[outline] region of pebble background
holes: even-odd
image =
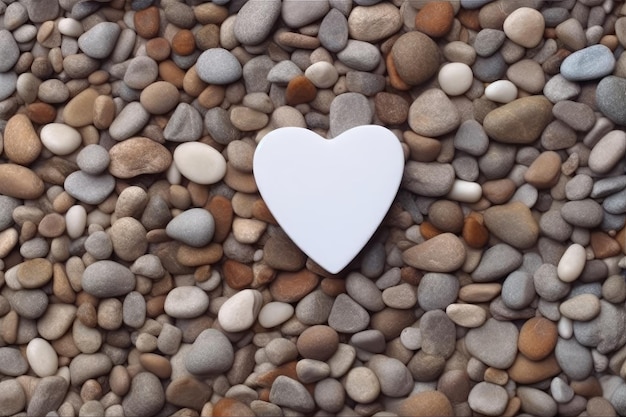
[[[376,415],[603,416],[626,415],[626,226],[626,6],[618,0],[394,0],[216,0],[212,2],[167,0],[2,0],[0,8],[0,415],[129,416],[141,415],[220,416]],[[331,138],[356,125],[382,124],[398,135],[407,159],[401,189],[383,224],[358,258],[340,276],[330,276],[300,252],[279,228],[258,193],[251,169],[255,146],[267,131],[284,126],[305,127]]]

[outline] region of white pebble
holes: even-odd
[[[484,93],[486,97],[490,100],[500,103],[508,103],[516,99],[518,94],[517,87],[511,81],[505,80],[498,80],[488,85],[485,89]]]
[[[449,199],[461,202],[470,203],[474,203],[480,200],[482,193],[482,188],[479,183],[472,182],[456,179],[453,184],[452,187],[447,196]]]
[[[438,81],[442,90],[447,94],[451,96],[455,96],[463,94],[469,90],[473,82],[473,73],[470,67],[464,63],[456,62],[452,62],[444,65],[440,70],[438,76]]]
[[[235,294],[225,301],[218,313],[218,319],[221,326],[226,332],[239,332],[250,328],[254,323],[257,318],[263,302],[263,296],[258,290],[246,289]]]
[[[53,375],[57,372],[58,366],[58,357],[53,347],[45,340],[41,338],[33,338],[28,344],[26,350],[26,357],[31,368],[36,375],[42,378]]]
[[[201,288],[194,286],[180,286],[171,290],[166,297],[164,304],[164,312],[171,317],[185,319],[194,318],[200,316],[208,309],[210,300],[208,295]]]
[[[212,184],[221,180],[224,176],[226,172],[226,162],[222,154],[209,145],[199,142],[187,142],[181,144],[175,149],[173,157],[176,167],[180,173],[188,179],[199,184]]]
[[[60,33],[67,36],[74,37],[78,37],[84,32],[82,23],[72,18],[63,18],[58,21],[57,27]]]
[[[403,329],[400,335],[400,341],[403,346],[407,349],[412,350],[416,350],[420,349],[422,345],[422,341],[421,330],[415,327],[407,327]]]
[[[336,68],[330,63],[325,61],[319,61],[309,66],[305,71],[305,75],[316,87],[321,88],[329,88],[334,85],[338,78],[338,72]]]
[[[279,325],[283,323],[293,316],[294,312],[294,307],[290,304],[283,302],[270,302],[261,308],[258,318],[259,324],[265,328],[271,328]]]
[[[575,243],[570,245],[563,254],[558,264],[557,270],[557,274],[560,280],[564,282],[572,282],[578,278],[584,269],[586,262],[586,250],[582,245]]]
[[[564,339],[568,339],[572,337],[573,333],[573,327],[572,320],[564,316],[561,316],[557,325],[557,330],[560,337]]]
[[[82,138],[79,132],[72,127],[61,123],[48,123],[41,129],[40,134],[41,141],[46,148],[56,155],[68,155],[77,149],[82,142]]]
[[[67,210],[65,217],[66,225],[66,229],[68,234],[70,238],[75,239],[82,236],[86,226],[87,220],[87,215],[86,211],[84,207],[80,205],[74,205]]]

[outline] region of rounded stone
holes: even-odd
[[[209,308],[209,296],[201,288],[194,286],[182,286],[172,289],[167,295],[164,304],[164,310],[167,315],[175,318],[188,319],[197,317],[203,314]]]

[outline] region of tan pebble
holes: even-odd
[[[81,399],[85,402],[90,401],[98,401],[102,398],[103,392],[102,386],[96,379],[90,379],[84,382],[82,386],[80,392]]]
[[[539,227],[529,208],[520,202],[515,202],[504,205],[489,207],[484,213],[484,219],[485,225],[490,233],[507,243],[518,249],[527,249],[533,246],[537,241],[539,234]]]
[[[234,236],[237,241],[244,244],[252,244],[256,243],[265,231],[267,227],[266,223],[262,221],[254,219],[248,219],[236,218],[233,223],[232,227]]]
[[[458,325],[469,328],[479,327],[484,323],[487,318],[487,312],[479,306],[471,304],[451,304],[445,309],[446,313],[451,320]]]
[[[386,92],[381,92],[375,95],[375,112],[378,118],[385,124],[396,125],[404,123],[407,119],[408,116],[409,104],[406,99],[399,95]]]
[[[171,44],[172,51],[177,54],[183,56],[189,55],[195,51],[196,47],[194,35],[190,30],[186,29],[182,29],[176,33],[172,39]]]
[[[436,160],[440,153],[442,148],[441,141],[431,138],[419,135],[411,131],[405,131],[403,134],[404,142],[408,145],[410,153],[410,159],[420,162],[431,162]]]
[[[298,351],[303,357],[322,361],[327,361],[337,350],[339,342],[338,332],[326,325],[315,325],[306,329],[298,338],[296,344]]]
[[[101,129],[107,129],[111,124],[115,117],[115,105],[111,97],[102,95],[100,95],[94,100],[93,109],[93,123],[96,128]]]
[[[151,353],[142,353],[139,357],[139,362],[147,371],[152,373],[162,379],[166,379],[170,377],[172,372],[172,368],[169,360],[163,356],[157,354]]]
[[[556,325],[551,321],[545,318],[539,317],[534,317],[525,322],[520,331],[518,342],[518,348],[525,356],[532,360],[541,360],[548,356],[555,348],[558,337],[558,333]]]
[[[217,195],[211,199],[206,207],[213,217],[215,222],[215,230],[213,240],[215,242],[223,242],[230,233],[234,215],[231,201],[224,197],[219,195]]]
[[[70,304],[74,303],[76,295],[70,284],[66,273],[63,264],[56,263],[53,265],[52,290],[54,295],[61,301],[65,303]]]
[[[454,410],[451,403],[445,395],[438,391],[425,391],[410,396],[402,401],[399,406],[398,411],[399,416],[454,416]]]
[[[130,387],[130,376],[128,372],[124,366],[120,365],[115,365],[112,369],[109,375],[109,382],[112,392],[121,397],[125,396],[128,392]]]
[[[501,142],[513,144],[529,144],[538,139],[544,129],[553,120],[552,109],[553,105],[548,99],[543,96],[538,95],[519,98],[502,106],[496,108],[488,113],[485,117],[483,122],[483,126],[489,137]]]
[[[621,252],[621,248],[618,242],[613,238],[607,234],[603,232],[599,231],[595,231],[591,233],[590,240],[591,248],[593,252],[596,259],[604,259],[610,257],[619,255]]]
[[[169,82],[181,90],[183,87],[183,81],[185,76],[185,72],[176,65],[172,60],[166,60],[159,63],[159,76],[165,81]]]
[[[258,190],[254,177],[251,173],[242,172],[236,169],[228,162],[226,173],[223,179],[226,184],[233,189],[244,193],[256,193]]]
[[[45,216],[41,221],[38,226],[38,232],[43,236],[48,238],[52,238],[60,236],[64,233],[65,229],[65,217],[57,213],[50,213]]]
[[[209,85],[201,92],[197,99],[199,104],[208,109],[215,107],[221,104],[224,99],[225,95],[225,87],[218,85]]]
[[[170,403],[180,407],[188,407],[197,410],[201,410],[205,403],[209,401],[212,391],[212,387],[194,377],[189,375],[184,375],[174,379],[168,385],[165,392],[165,397],[169,404]]]
[[[612,417],[618,415],[612,403],[607,399],[601,396],[596,396],[588,399],[586,409],[587,415],[592,416],[597,416]]]
[[[195,38],[196,47],[201,50],[205,50],[218,47],[220,46],[220,27],[215,24],[206,24],[196,31],[194,32]]]
[[[80,127],[88,125],[94,122],[94,110],[95,102],[100,94],[94,88],[88,88],[78,94],[68,102],[63,111],[63,119],[66,124],[73,127]]]
[[[441,55],[436,43],[427,35],[418,31],[412,31],[404,34],[397,39],[393,46],[390,55],[395,69],[402,83],[411,86],[421,84],[429,79],[438,71],[441,57]],[[407,88],[399,88],[404,91]]]
[[[513,195],[517,188],[515,184],[512,180],[508,178],[502,179],[487,181],[482,184],[482,192],[486,199],[495,204],[502,204],[508,201]]]
[[[527,169],[524,175],[525,181],[538,189],[552,188],[558,182],[561,171],[561,159],[558,153],[551,151],[545,151],[540,154]]]
[[[222,23],[229,15],[228,8],[217,4],[211,3],[203,3],[194,7],[194,14],[198,22],[202,24],[207,24],[211,23],[218,24]]]
[[[90,328],[94,328],[98,325],[97,318],[97,312],[95,306],[91,303],[85,302],[80,305],[76,313],[77,318],[81,321],[82,324]]]
[[[509,378],[508,373],[504,370],[490,367],[485,370],[484,377],[485,381],[488,382],[503,386],[508,382]]]
[[[238,290],[249,287],[252,282],[254,277],[252,268],[246,265],[228,258],[224,263],[222,267],[225,281],[229,287]]]
[[[532,361],[519,352],[512,366],[507,371],[509,375],[510,379],[520,384],[531,384],[536,383],[557,375],[562,371],[554,355],[552,354],[542,360],[536,361]]]
[[[164,172],[172,164],[172,155],[169,150],[162,145],[146,137],[134,137],[115,144],[109,151],[111,160],[108,168],[110,173],[117,178],[132,178],[144,174],[154,174]]]
[[[461,287],[459,291],[459,299],[469,303],[481,303],[490,301],[500,294],[502,285],[498,283],[481,283],[479,284],[470,284]]]
[[[403,310],[386,307],[382,310],[371,315],[370,326],[372,329],[381,331],[387,341],[399,337],[403,329],[413,324],[416,319],[414,312],[411,310]]]
[[[233,126],[240,130],[245,132],[259,130],[265,127],[269,121],[269,118],[267,114],[242,106],[236,106],[231,109],[230,114],[230,119]]]
[[[252,209],[252,213],[251,213],[253,217],[262,221],[266,223],[271,224],[277,225],[277,222],[271,213],[265,202],[261,199],[257,199],[253,204]]]
[[[465,259],[466,254],[465,247],[455,235],[451,233],[443,233],[425,242],[415,246],[403,252],[402,257],[406,263],[416,268],[434,272],[449,272],[454,271],[462,265]]]
[[[23,114],[16,114],[10,118],[6,124],[4,131],[4,152],[7,158],[11,161],[21,165],[28,165],[37,159],[43,147],[41,141],[28,117]]]
[[[172,110],[178,103],[180,95],[178,89],[171,83],[164,81],[158,81],[151,84],[142,90],[140,97],[140,101],[143,107],[150,113],[159,115],[164,114]]]
[[[284,232],[275,232],[265,243],[263,257],[263,261],[268,265],[276,269],[287,271],[297,271],[303,268],[306,262],[306,256],[291,240]]]
[[[44,182],[30,169],[20,165],[9,163],[0,164],[0,194],[21,199],[35,199],[42,195],[44,190]]]
[[[159,8],[152,6],[136,12],[133,17],[136,32],[140,36],[146,39],[152,38],[158,35],[160,27],[160,17]]]
[[[180,210],[185,210],[189,208],[191,204],[191,199],[188,189],[180,185],[174,184],[171,185],[169,190],[170,194],[170,201],[172,205],[176,208]]]
[[[288,47],[305,49],[312,50],[317,48],[320,46],[320,42],[318,38],[313,36],[304,35],[299,33],[283,31],[279,33],[274,36],[275,42],[284,47]]]
[[[8,344],[14,344],[17,339],[19,324],[19,316],[15,310],[10,310],[7,314],[3,316],[3,319],[0,328],[2,332],[2,337],[4,341]]]
[[[207,83],[201,80],[196,70],[195,66],[192,66],[185,74],[183,80],[183,88],[186,93],[193,97],[198,97],[207,86]]]
[[[540,43],[544,35],[545,23],[543,15],[537,10],[527,7],[520,7],[507,16],[503,23],[503,29],[508,38],[520,45],[526,48],[534,48]]]
[[[222,246],[216,243],[212,243],[207,246],[202,248],[195,248],[185,245],[180,245],[180,246],[176,254],[177,261],[181,263],[181,265],[193,267],[204,265],[213,264],[217,262],[222,258],[223,252]]]
[[[146,231],[142,224],[137,220],[131,217],[123,217],[114,222],[109,232],[114,251],[117,256],[126,261],[134,261],[140,256],[146,253],[148,246],[146,235]]]
[[[298,301],[313,290],[319,284],[319,276],[307,270],[303,270],[294,273],[290,272],[280,272],[272,282],[269,288],[272,296],[275,301],[281,301],[290,303]]]

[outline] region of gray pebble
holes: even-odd
[[[558,409],[557,403],[554,400],[549,394],[536,388],[532,388],[527,386],[521,386],[517,388],[517,396],[520,397],[522,410],[531,415],[553,416],[557,415]]]
[[[20,51],[18,45],[15,40],[12,34],[7,29],[2,29],[0,32],[0,50],[2,50],[2,54],[0,56],[0,72],[4,73],[9,71],[17,62],[20,55]]]
[[[530,273],[519,271],[513,271],[504,281],[502,286],[501,295],[503,303],[508,307],[512,309],[522,309],[528,307],[536,297],[533,277]]]
[[[382,393],[387,396],[394,398],[407,396],[414,387],[413,377],[407,367],[399,360],[395,358],[382,355],[375,355],[368,361],[367,365],[376,375],[379,381]]]
[[[618,415],[622,415],[626,414],[626,384],[622,383],[615,389],[610,397],[610,402],[613,406]]]
[[[544,18],[545,23],[547,27],[556,27],[560,23],[568,19],[570,15],[568,9],[561,7],[550,7],[542,10],[541,12]]]
[[[567,100],[556,102],[552,110],[554,117],[562,121],[575,130],[587,132],[594,126],[596,119],[593,109],[588,104]]]
[[[59,11],[59,6],[58,2],[54,2],[50,3],[45,1],[37,0],[25,0],[20,2],[25,6],[30,20],[35,23],[42,23],[48,20],[54,20],[58,17]]]
[[[108,151],[103,147],[97,144],[90,144],[81,149],[77,156],[76,161],[79,168],[87,174],[98,175],[105,171],[109,164],[110,158]]]
[[[556,265],[545,263],[534,272],[533,279],[536,292],[542,298],[548,301],[556,301],[561,299],[569,293],[570,289],[570,285],[562,281],[558,278]]]
[[[608,196],[603,200],[602,205],[603,208],[607,213],[615,215],[626,213],[626,189],[625,189]]]
[[[426,311],[438,309],[444,309],[450,304],[454,302],[457,298],[460,286],[458,278],[455,275],[442,273],[426,273],[420,281],[417,292],[419,306]]]
[[[365,329],[368,325],[370,320],[370,315],[363,307],[346,294],[339,294],[334,301],[328,320],[328,325],[338,332],[345,333],[355,333]]]
[[[530,184],[526,183],[521,185],[515,192],[511,198],[510,197],[509,203],[516,202],[520,202],[525,205],[529,208],[532,208],[536,203],[538,199],[538,190]]]
[[[461,123],[455,134],[454,143],[455,149],[465,152],[473,156],[481,156],[486,152],[489,146],[489,139],[481,124],[473,119],[469,119]]]
[[[485,176],[489,180],[504,178],[509,173],[513,167],[517,150],[515,146],[500,143],[491,141],[486,152],[479,159],[479,166],[480,170]]]
[[[137,101],[133,101],[124,107],[111,124],[109,128],[109,133],[112,138],[119,141],[129,138],[139,132],[147,123],[150,117],[150,113]]]
[[[123,323],[127,326],[137,329],[143,326],[146,319],[146,303],[142,294],[136,291],[132,291],[124,297],[123,306]]]
[[[380,276],[383,272],[385,264],[386,254],[384,246],[381,242],[375,242],[368,245],[361,254],[362,261],[361,262],[361,273],[367,277],[372,279]]]
[[[425,197],[438,197],[446,195],[451,189],[455,179],[455,173],[452,165],[433,162],[428,163],[424,162],[408,161],[405,166],[402,183],[402,187],[412,192]]]
[[[7,30],[12,31],[18,28],[28,21],[28,13],[26,9],[23,4],[17,2],[13,2],[8,4],[4,13],[4,18],[3,20],[4,26]]]
[[[13,415],[22,411],[26,403],[26,394],[17,379],[10,378],[0,382],[0,394],[3,400],[0,404],[0,413],[3,415]]]
[[[297,359],[298,355],[298,351],[295,343],[282,337],[271,340],[264,348],[264,350],[268,360],[275,366],[279,366],[283,364]]]
[[[280,62],[273,66],[271,70],[267,73],[267,80],[272,83],[284,84],[286,85],[290,80],[299,75],[303,75],[303,72],[293,61],[287,60]]]
[[[471,274],[474,282],[492,282],[504,276],[518,268],[522,263],[522,254],[510,245],[504,243],[500,243],[493,246],[484,252],[479,264]]]
[[[593,179],[589,176],[584,174],[580,174],[575,176],[566,183],[565,190],[566,198],[569,200],[581,200],[587,198],[590,194],[592,190],[594,184]]]
[[[31,397],[27,407],[27,415],[48,415],[48,413],[56,411],[61,405],[66,395],[69,385],[68,381],[64,378],[60,376],[48,376],[41,379],[37,384]]]
[[[598,83],[596,90],[596,105],[601,112],[614,122],[621,125],[626,125],[626,108],[620,104],[623,98],[626,94],[626,79],[614,76],[607,76]]]
[[[597,227],[602,222],[603,210],[601,206],[595,201],[591,199],[584,199],[582,200],[566,202],[561,208],[561,215],[563,219],[574,226],[577,226],[585,228],[590,228]]]
[[[7,376],[19,376],[25,374],[29,367],[25,359],[17,348],[7,347],[0,347],[0,373],[1,373]]]
[[[206,210],[202,208],[192,208],[181,213],[172,219],[166,227],[166,232],[169,237],[194,247],[202,247],[207,245],[212,240],[215,229],[215,223],[212,215]]]
[[[151,196],[141,217],[141,222],[147,230],[160,229],[165,228],[172,217],[168,204],[159,194]]]
[[[590,350],[579,343],[575,338],[565,339],[559,337],[555,349],[555,356],[561,368],[566,375],[573,380],[583,380],[589,376],[593,370],[593,359]]]
[[[202,136],[203,126],[203,119],[199,112],[192,106],[186,103],[179,103],[168,121],[163,133],[165,139],[174,142],[185,142],[196,141]]]
[[[560,72],[563,77],[570,81],[586,81],[600,78],[611,73],[615,66],[615,58],[612,51],[606,46],[601,44],[597,44],[575,51],[564,59],[560,67]]]
[[[86,78],[100,67],[100,61],[85,54],[81,53],[67,56],[63,60],[63,68],[68,76],[75,79]]]
[[[135,276],[129,269],[122,265],[113,261],[107,260],[101,260],[93,263],[86,267],[83,273],[82,282],[83,289],[90,294],[100,298],[104,298],[115,297],[125,295],[132,291],[135,287]]]
[[[353,69],[360,71],[372,71],[379,65],[381,58],[380,52],[376,46],[368,42],[351,39],[347,43],[346,47],[336,54],[337,56],[342,63]]]
[[[454,353],[456,346],[456,326],[443,310],[438,309],[425,312],[420,319],[421,343],[421,350],[428,355],[441,356],[448,359]]]
[[[130,268],[131,272],[140,275],[153,279],[159,279],[163,277],[165,273],[165,270],[158,256],[151,254],[145,254],[136,259],[133,263]]]
[[[505,33],[501,30],[485,28],[478,32],[473,45],[477,55],[483,57],[487,57],[495,53],[502,45],[506,37]]]
[[[351,272],[346,279],[346,290],[348,295],[359,304],[370,311],[379,311],[383,309],[385,305],[382,299],[382,294],[374,282],[357,272]]]
[[[400,283],[401,279],[401,271],[399,267],[395,267],[390,269],[380,276],[375,282],[376,286],[381,290],[394,286]]]
[[[479,176],[479,168],[477,160],[473,157],[466,155],[459,154],[461,155],[455,156],[455,157],[451,164],[452,164],[456,175],[459,179],[472,182],[477,180]]]
[[[336,137],[351,128],[362,125],[367,125],[371,123],[373,116],[372,110],[367,98],[363,95],[358,93],[345,93],[337,96],[332,102],[330,108],[330,123],[329,136]]]
[[[568,80],[560,74],[556,74],[546,82],[542,93],[553,103],[565,100],[570,100],[577,97],[580,94],[581,88],[579,84]]]
[[[302,413],[309,413],[313,411],[315,407],[315,403],[312,396],[302,384],[296,380],[283,375],[277,377],[272,385],[269,396],[270,402],[280,406],[289,408]]]
[[[552,239],[562,242],[566,240],[571,236],[573,229],[572,225],[564,220],[559,209],[551,209],[541,215],[539,223],[540,232],[544,235]]]
[[[344,14],[336,8],[332,8],[326,15],[322,21],[319,28],[318,37],[322,46],[331,52],[337,53],[346,47],[349,35],[349,29],[347,20]]]
[[[262,55],[264,56],[258,56],[249,60],[243,67],[243,77],[246,89],[246,93],[257,93],[259,92],[268,93],[270,89],[270,83],[268,80],[269,73],[275,64],[268,56]]]
[[[14,220],[12,216],[13,210],[22,204],[19,199],[7,196],[0,195],[0,232],[6,229],[14,223]]]
[[[361,331],[352,335],[350,339],[350,344],[355,347],[372,353],[381,353],[385,351],[386,345],[385,337],[381,331],[373,329],[369,329],[367,330]]]
[[[333,305],[334,299],[326,294],[321,290],[315,290],[300,300],[296,306],[295,314],[299,321],[307,325],[324,324],[328,319]]]
[[[349,91],[362,94],[366,96],[370,97],[384,90],[386,81],[384,76],[367,72],[357,71],[349,71],[346,75],[346,86]]]
[[[329,11],[330,6],[328,0],[324,0],[313,2],[308,2],[304,3],[297,0],[284,0],[282,4],[281,16],[284,22],[290,27],[295,28],[299,28],[315,21],[319,19]]]
[[[256,1],[246,2],[237,14],[234,27],[234,34],[238,41],[246,45],[257,45],[267,38],[274,24],[280,15],[281,7],[281,0],[270,0],[268,1]]]
[[[502,386],[489,382],[482,381],[475,385],[471,390],[468,397],[468,402],[471,409],[476,412],[485,415],[502,415],[508,403],[508,395],[506,390]]]
[[[103,59],[109,56],[115,47],[118,38],[121,32],[121,28],[118,24],[111,22],[100,22],[84,33],[78,38],[78,44],[81,50],[89,57],[97,59]]]
[[[469,353],[487,365],[502,369],[506,369],[513,364],[517,353],[517,343],[519,332],[517,328],[512,322],[500,321],[490,318],[481,327],[470,329],[465,338],[466,347]]]
[[[16,311],[21,318],[26,319],[36,319],[42,316],[45,312],[48,306],[49,301],[45,292],[40,289],[36,289],[28,290],[25,289],[17,291],[4,293],[8,299],[12,309]]]
[[[14,72],[7,72],[5,73],[0,73],[0,101],[4,100],[8,98],[15,92],[17,85],[17,74]]]
[[[330,372],[330,368],[328,364],[324,362],[317,360],[305,358],[298,361],[296,367],[296,371],[299,381],[305,384],[313,383],[323,379],[329,376]]]
[[[217,374],[224,372],[231,368],[234,358],[234,353],[232,345],[223,333],[215,329],[205,329],[198,335],[185,359],[185,367],[190,373],[198,375]]]
[[[210,136],[217,142],[223,145],[227,145],[231,142],[240,138],[241,132],[232,125],[228,111],[218,106],[207,111],[204,117],[204,124]]]
[[[25,258],[29,259],[45,257],[48,255],[50,248],[50,244],[45,238],[41,237],[36,237],[23,242],[20,248],[20,254]]]
[[[604,300],[600,300],[601,305],[600,314],[592,320],[584,322],[580,321],[574,321],[574,335],[577,341],[584,346],[595,348],[601,353],[606,354],[622,347],[626,342],[626,334],[622,330],[626,322],[626,313],[623,308],[610,303]]]
[[[613,176],[605,178],[598,179],[594,182],[590,196],[592,198],[602,198],[610,195],[620,191],[626,188],[626,175],[621,175],[617,176]]]
[[[507,70],[508,66],[500,52],[496,52],[488,57],[484,57],[478,56],[471,68],[475,78],[483,82],[493,82],[497,80],[502,79]]]
[[[165,402],[165,393],[160,379],[154,374],[147,372],[141,372],[133,377],[128,394],[124,398],[122,404],[125,416],[138,415],[154,415],[162,409]]]
[[[227,50],[222,48],[212,48],[203,52],[198,58],[196,64],[196,70],[200,79],[210,84],[229,84],[238,80],[242,75],[242,69],[241,65],[235,56]]]
[[[136,56],[130,60],[123,78],[124,83],[129,87],[133,89],[143,89],[155,81],[158,76],[158,66],[155,60],[147,56]]]
[[[111,255],[113,251],[113,245],[111,240],[109,234],[103,231],[96,231],[88,236],[84,244],[85,250],[93,257],[98,260],[103,260],[108,259]]]
[[[335,379],[331,378],[327,378],[315,383],[314,394],[315,403],[323,410],[329,413],[337,413],[342,410],[345,404],[345,391],[343,385]]]
[[[73,197],[87,204],[99,204],[107,198],[113,190],[115,186],[115,181],[114,177],[107,173],[96,176],[88,174],[82,171],[75,171],[65,178],[64,186],[65,190]]]

